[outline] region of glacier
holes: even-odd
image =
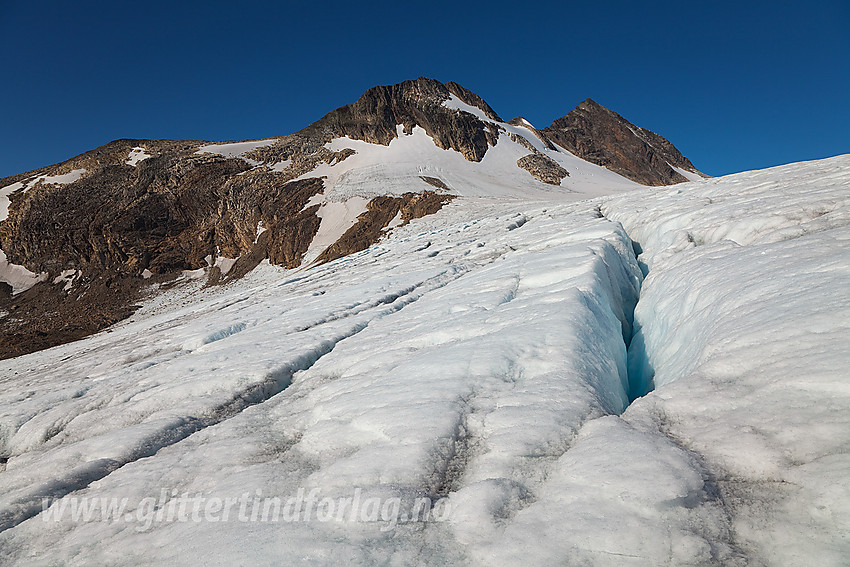
[[[150,298],[131,318],[89,338],[0,363],[0,562],[19,565],[290,564],[335,565],[843,565],[850,554],[850,323],[850,155],[666,187],[608,191],[593,185],[591,198],[573,203],[541,190],[528,199],[500,187],[487,196],[485,180],[435,214],[396,228],[375,246],[327,264],[292,271],[263,263],[242,279],[216,288],[194,279]],[[331,514],[266,521],[247,503],[302,494],[331,503],[358,500],[398,504],[363,514]],[[168,515],[186,494],[236,505],[229,520]],[[107,502],[114,498],[128,503],[117,517],[83,521],[58,512],[82,499]],[[336,193],[349,200],[383,173],[327,168]],[[419,500],[439,511],[428,522],[398,514]],[[452,167],[446,153],[444,177],[459,185],[472,173]],[[402,159],[411,177],[421,173]]]

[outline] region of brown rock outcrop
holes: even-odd
[[[535,153],[529,154],[521,158],[517,161],[517,165],[522,168],[527,170],[531,174],[545,183],[553,185],[560,185],[561,180],[570,174],[555,161],[541,153],[535,151]]]

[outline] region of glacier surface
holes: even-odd
[[[0,363],[0,551],[4,565],[287,564],[339,565],[843,565],[850,554],[850,245],[850,155],[830,159],[575,202],[546,202],[541,191],[528,200],[483,195],[483,183],[436,214],[413,221],[362,252],[310,269],[288,270],[265,264],[228,286],[205,288],[196,280],[153,297],[130,319],[87,339]],[[118,515],[72,518],[72,507],[125,501]],[[329,170],[334,190],[349,199],[367,179]],[[466,169],[446,165],[448,182],[462,184]],[[410,514],[414,502],[433,508],[427,522]],[[276,498],[285,505],[280,517],[258,507]],[[408,168],[405,149],[388,167]],[[305,507],[296,517],[286,503],[298,498]],[[416,144],[416,132],[397,143]]]

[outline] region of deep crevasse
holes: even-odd
[[[607,216],[623,223],[644,248],[641,259],[649,269],[635,313],[636,334],[630,353],[630,373],[649,378],[657,392],[633,402],[623,417],[643,429],[658,431],[696,455],[730,519],[734,547],[751,562],[781,565],[842,565],[850,551],[845,535],[850,529],[850,482],[838,471],[850,469],[850,423],[846,409],[850,404],[847,380],[850,304],[850,170],[850,156],[814,161],[610,199],[601,207]]]

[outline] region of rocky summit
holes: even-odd
[[[286,136],[243,142],[117,140],[64,162],[0,180],[0,313],[0,357],[8,358],[83,337],[129,316],[140,298],[194,278],[205,278],[207,285],[223,285],[244,275],[264,261],[291,269],[302,269],[364,250],[413,219],[436,213],[457,196],[487,196],[493,187],[502,187],[502,195],[569,200],[646,185],[675,184],[702,175],[667,139],[633,124],[589,99],[562,118],[539,130],[520,117],[506,123],[482,98],[456,83],[423,78],[367,90],[356,102],[338,108],[302,130]]]
[[[565,116],[554,121],[544,132],[555,143],[586,160],[605,167],[639,183],[652,186],[667,185],[688,181],[685,175],[692,173],[703,175],[667,140],[658,134],[632,124],[621,116],[588,98]]]

